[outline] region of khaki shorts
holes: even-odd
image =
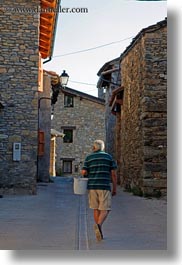
[[[108,190],[90,190],[88,191],[89,203],[89,207],[93,209],[104,210],[111,210],[111,192]]]

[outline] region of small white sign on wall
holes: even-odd
[[[13,161],[20,161],[21,159],[21,143],[14,142],[13,145]]]

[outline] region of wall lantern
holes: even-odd
[[[56,76],[56,75],[49,71],[45,71],[50,77],[51,75],[51,80],[52,90],[51,97],[43,97],[39,98],[38,103],[38,109],[40,109],[40,104],[41,100],[45,99],[50,100],[51,100],[52,109],[51,112],[51,117],[53,120],[54,106],[52,106],[56,103],[58,95],[59,95],[59,91],[63,88],[63,89],[65,88],[67,84],[69,79],[69,75],[67,74],[65,70],[64,70],[62,74],[60,76]],[[59,83],[59,79],[60,77],[60,81]]]
[[[66,87],[67,84],[69,79],[69,75],[67,74],[65,70],[64,70],[60,77],[60,82],[62,87]]]
[[[51,103],[52,105],[56,103],[58,95],[59,95],[60,90],[65,88],[67,84],[69,79],[69,75],[67,74],[65,70],[64,70],[62,74],[60,76],[52,75],[51,78],[52,92],[51,99]],[[47,71],[48,75],[49,74],[51,73]]]

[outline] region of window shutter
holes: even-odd
[[[38,147],[38,154],[39,156],[43,156],[44,155],[45,145],[45,135],[43,131],[39,131],[38,136],[38,142],[39,140]]]

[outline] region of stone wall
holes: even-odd
[[[72,159],[72,175],[79,175],[80,170],[82,163],[87,155],[92,151],[93,141],[97,139],[103,139],[105,142],[105,115],[104,117],[105,109],[104,102],[95,97],[88,97],[83,94],[80,91],[79,94],[74,94],[74,107],[64,107],[64,93],[60,92],[57,103],[55,104],[54,117],[52,121],[52,128],[53,128],[60,132],[63,132],[64,127],[73,127],[73,143],[64,143],[62,138],[56,138],[56,169],[58,173],[63,172],[63,159]],[[78,172],[75,170],[78,165]]]
[[[49,170],[50,162],[50,154],[51,134],[51,101],[50,94],[51,86],[50,77],[45,74],[44,73],[43,86],[43,92],[39,92],[39,131],[43,132],[44,134],[44,154],[38,156],[38,173],[37,180],[43,182],[49,182],[50,180]]]
[[[146,193],[150,193],[151,189],[159,190],[163,193],[166,193],[167,183],[167,26],[154,33],[146,34],[145,43],[146,50],[145,51],[146,72],[145,79],[145,89],[141,103],[142,105],[142,116],[140,117],[142,121],[143,133],[144,154],[143,175],[143,191]]]
[[[116,118],[115,116],[111,114],[111,111],[109,105],[110,100],[112,92],[115,87],[116,86],[110,85],[106,90],[105,99],[106,103],[105,112],[105,118],[106,136],[106,142],[105,146],[106,148],[106,152],[107,152],[112,155],[115,160],[116,158],[116,152],[115,143],[114,145],[116,138],[115,140]]]
[[[124,99],[121,114],[121,158],[122,164],[121,181],[125,187],[138,190],[145,194],[153,194],[166,193],[167,183],[166,177],[167,165],[167,105],[167,78],[166,74],[167,68],[167,27],[164,21],[164,26],[159,27],[147,32],[140,38],[136,42],[130,50],[124,54],[121,64],[122,85],[124,86]]]
[[[121,68],[122,84],[124,87],[124,92],[123,105],[121,109],[121,146],[122,176],[121,183],[126,187],[140,186],[142,179],[143,155],[143,147],[142,128],[142,124],[140,118],[141,113],[141,109],[140,102],[142,98],[144,87],[143,81],[144,71],[144,64],[143,57],[144,49],[143,45],[139,42],[123,59],[121,63]]]
[[[115,134],[115,150],[116,150],[115,154],[115,158],[117,162],[117,183],[120,184],[121,184],[122,167],[123,167],[122,163],[121,148],[122,143],[121,134],[121,114],[122,113],[118,112],[116,114],[116,124],[115,129],[116,127]]]
[[[0,65],[0,86],[1,100],[4,106],[0,113],[0,133],[8,137],[0,140],[0,193],[23,193],[34,194],[36,191],[36,180],[37,142],[37,120],[38,86],[38,63],[39,59],[38,52],[38,36],[39,14],[35,13],[14,13],[5,9],[6,8],[25,6],[31,8],[35,8],[40,2],[36,0],[30,1],[23,1],[21,0],[13,1],[8,0],[4,2],[0,11],[1,19],[0,29],[1,35],[0,40],[1,44]],[[21,161],[13,161],[13,142],[21,143]]]

